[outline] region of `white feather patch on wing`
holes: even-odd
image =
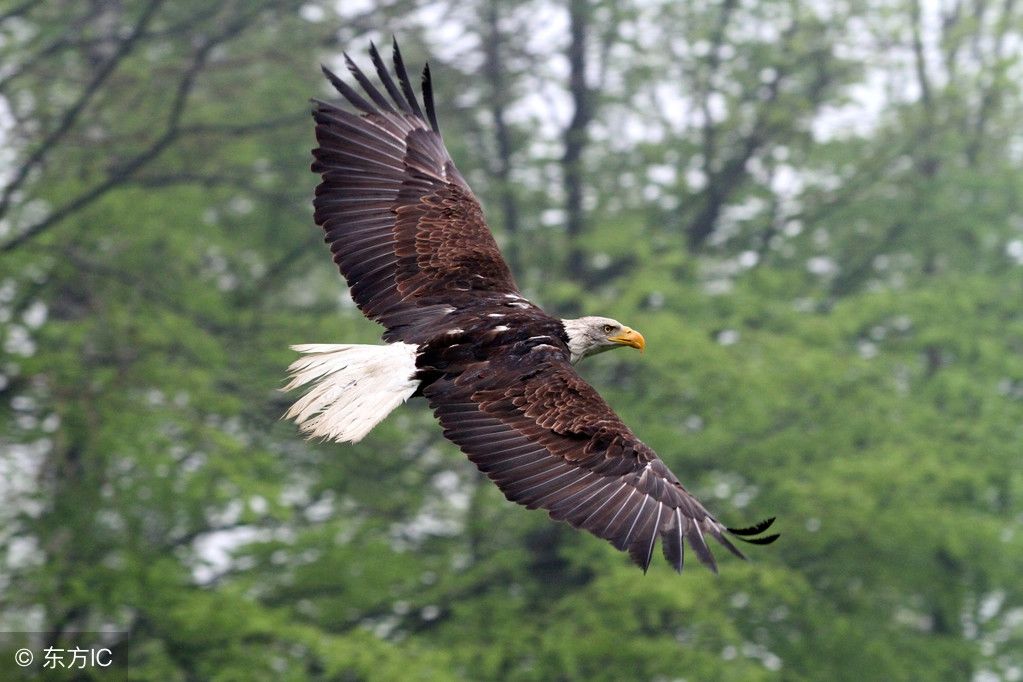
[[[308,438],[320,438],[343,442],[358,442],[392,411],[410,397],[418,387],[419,381],[415,378],[417,345],[398,342],[384,345],[359,345],[305,344],[290,347],[304,355],[289,366],[290,381],[282,390],[289,391],[309,384],[309,390],[285,413],[285,418],[294,420]]]

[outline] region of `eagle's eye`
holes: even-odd
[[[613,326],[609,324],[605,324],[603,327],[603,331],[604,333],[609,334],[613,332],[614,331],[614,327]]]

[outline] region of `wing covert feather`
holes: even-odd
[[[436,126],[430,79],[422,82],[428,110],[425,119],[397,48],[393,60],[399,88],[374,47],[370,50],[381,84],[394,105],[346,55],[348,67],[366,97],[325,68],[327,78],[356,111],[348,111],[327,102],[316,102],[313,113],[317,143],[312,170],[323,177],[314,197],[314,219],[323,229],[335,261],[351,288],[352,297],[364,314],[388,327],[387,340],[405,340],[406,330],[437,316],[450,305],[457,306],[477,292],[518,293],[517,286],[484,219],[481,206],[452,161]]]
[[[710,535],[739,558],[744,555],[724,536],[726,530],[679,481],[650,448],[637,439],[597,392],[576,373],[560,352],[533,348],[527,361],[499,353],[458,376],[445,376],[428,387],[425,393],[448,438],[460,446],[477,467],[496,483],[508,499],[530,508],[544,508],[552,518],[586,530],[627,552],[646,571],[659,536],[667,560],[679,571],[683,570],[683,537],[702,563],[716,571],[716,563],[704,537]]]

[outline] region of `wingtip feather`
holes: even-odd
[[[393,45],[393,52],[392,57],[396,74],[397,76],[408,107],[412,113],[421,119],[425,118],[410,81],[397,40],[392,35]]]
[[[726,528],[726,531],[742,541],[750,544],[759,545],[767,545],[772,543],[780,537],[780,532],[770,535],[757,538],[752,536],[758,535],[770,528],[777,517],[771,517],[746,528]]]
[[[728,532],[734,535],[743,536],[757,535],[765,531],[773,524],[777,517],[771,517],[746,528],[727,528]]]
[[[356,91],[325,65],[321,63],[321,70],[333,87],[353,106],[365,112],[374,112],[374,107],[368,102]]]
[[[424,66],[421,84],[426,112],[430,124],[433,131],[439,133],[439,126],[436,114],[431,74],[428,62]]]

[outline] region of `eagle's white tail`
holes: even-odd
[[[289,367],[290,381],[283,390],[288,391],[311,383],[309,391],[289,409],[285,417],[294,420],[310,438],[317,437],[343,442],[358,442],[392,411],[414,393],[420,382],[415,378],[417,346],[400,342],[383,345],[340,345],[318,344],[295,345],[290,348],[305,355]]]

